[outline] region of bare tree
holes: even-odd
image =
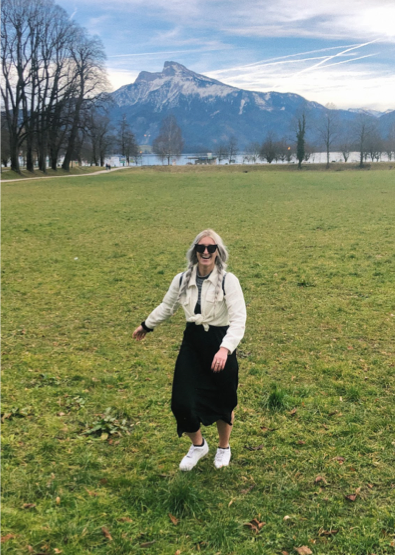
[[[355,142],[355,145],[359,153],[360,159],[359,167],[363,167],[364,160],[366,160],[368,155],[368,141],[370,136],[373,132],[374,128],[372,124],[371,118],[364,114],[360,114],[357,118],[353,126],[353,134]]]
[[[277,158],[282,162],[286,162],[290,163],[294,155],[294,150],[287,140],[283,137],[281,140],[276,143]]]
[[[229,157],[228,150],[228,145],[224,143],[221,143],[215,148],[214,153],[217,158],[219,163],[223,160],[228,158]]]
[[[244,159],[248,162],[256,163],[257,159],[258,161],[261,145],[257,142],[251,142],[246,146]]]
[[[231,136],[228,142],[227,147],[227,156],[229,160],[229,164],[235,162],[235,158],[237,154],[238,150],[238,144],[237,140],[235,136]]]
[[[105,56],[103,46],[100,40],[96,37],[90,38],[84,29],[79,29],[71,48],[71,56],[73,64],[74,90],[74,95],[70,102],[70,130],[68,135],[65,155],[62,167],[64,170],[69,171],[71,161],[73,157],[78,157],[78,152],[76,152],[76,147],[78,130],[81,122],[81,115],[84,104],[91,102],[94,97],[105,89],[108,85],[104,65]]]
[[[387,155],[389,161],[393,160],[392,159],[395,155],[395,124],[393,124],[388,133],[387,137],[384,142],[384,148]]]
[[[375,161],[379,161],[381,157],[384,150],[384,144],[382,139],[379,133],[377,128],[373,128],[367,139],[367,145],[366,149],[370,157],[372,162]]]
[[[152,147],[154,153],[159,156],[162,160],[167,159],[168,165],[170,165],[170,160],[173,156],[178,157],[181,155],[184,144],[181,130],[174,115],[170,115],[163,119],[158,136],[154,139]]]
[[[275,160],[278,155],[276,147],[276,143],[274,135],[272,132],[269,132],[266,138],[262,144],[260,150],[259,156],[261,160],[266,160],[270,164]]]
[[[317,127],[318,133],[319,138],[321,142],[325,149],[327,158],[326,168],[328,169],[330,166],[330,154],[331,148],[335,141],[338,135],[338,117],[335,105],[331,104],[326,104],[326,110],[320,122],[319,122]]]
[[[128,166],[130,164],[130,158],[135,159],[139,153],[139,149],[134,135],[130,126],[127,121],[125,113],[123,114],[118,126],[117,132],[118,136],[118,145],[120,149],[120,154],[125,157]]]

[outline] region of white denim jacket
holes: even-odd
[[[145,321],[146,327],[153,329],[173,315],[181,304],[184,310],[187,322],[193,322],[198,325],[203,325],[207,332],[210,326],[229,326],[221,345],[233,353],[244,335],[246,318],[246,308],[243,293],[239,281],[236,276],[231,273],[226,273],[224,284],[225,296],[222,287],[218,294],[217,303],[214,303],[218,272],[216,267],[202,285],[201,300],[201,314],[194,314],[195,305],[198,299],[198,289],[196,283],[197,264],[195,265],[186,291],[182,296],[179,303],[177,299],[180,288],[181,273],[175,276],[161,304],[153,310]]]

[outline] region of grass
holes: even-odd
[[[394,254],[395,190],[392,172],[317,172],[247,171],[234,167],[174,170],[139,169],[81,178],[3,184],[3,531],[3,554],[117,554],[280,554],[307,545],[314,554],[365,555],[395,553],[395,483],[394,390],[395,258]],[[187,439],[178,440],[170,407],[172,372],[184,325],[181,312],[139,344],[131,340],[131,332],[160,301],[174,274],[183,269],[186,249],[197,232],[209,226],[219,231],[230,248],[230,269],[240,278],[248,307],[248,327],[239,351],[240,369],[239,405],[232,440],[231,467],[216,472],[212,463],[216,442],[214,426],[204,431],[212,451],[191,473],[179,474],[178,464],[188,447]],[[266,524],[256,531],[246,524],[254,519]]]

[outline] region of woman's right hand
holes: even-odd
[[[138,341],[144,339],[147,333],[141,325],[135,329],[135,330],[132,335],[132,337]]]

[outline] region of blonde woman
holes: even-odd
[[[209,447],[201,432],[200,425],[209,426],[216,422],[219,438],[219,442],[214,461],[216,469],[229,465],[231,454],[229,440],[234,420],[234,409],[237,404],[238,368],[236,349],[245,332],[246,310],[243,294],[238,279],[231,273],[226,272],[228,253],[220,236],[210,228],[198,234],[187,253],[188,266],[186,271],[175,276],[162,302],[134,332],[133,337],[139,341],[174,313],[181,304],[184,310],[187,323],[175,368],[171,407],[177,422],[177,430],[179,437],[184,433],[190,438],[192,445],[180,464],[180,469],[184,471],[192,470],[199,460],[208,453]]]

